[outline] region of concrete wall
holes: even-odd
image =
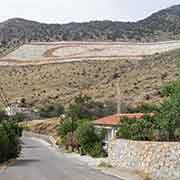
[[[154,180],[180,180],[180,142],[150,142],[134,141],[119,139],[117,140],[113,140],[109,145],[109,161],[113,166],[129,168],[132,168],[136,170],[141,171],[147,174]]]

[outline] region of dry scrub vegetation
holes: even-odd
[[[147,57],[142,60],[123,60],[101,61],[89,61],[59,64],[53,64],[33,66],[8,66],[0,67],[0,82],[10,102],[13,102],[20,98],[25,98],[30,105],[37,106],[42,104],[58,102],[64,104],[66,104],[73,100],[74,97],[81,93],[86,94],[101,101],[110,100],[115,101],[116,97],[116,84],[119,80],[121,90],[124,99],[128,102],[132,103],[146,101],[156,101],[161,97],[160,88],[163,85],[175,79],[179,73],[176,67],[178,58],[180,57],[180,53],[177,49],[176,51],[163,54],[164,55],[155,55]]]
[[[29,121],[26,123],[27,122],[23,123],[22,122],[23,128],[24,126],[26,130],[30,130],[30,131],[38,134],[42,134],[51,136],[55,138],[57,138],[57,132],[56,128],[60,121],[60,119],[56,118],[48,118],[50,119],[38,120]]]

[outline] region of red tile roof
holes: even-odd
[[[99,125],[110,126],[114,126],[118,125],[121,120],[126,117],[130,119],[135,119],[133,118],[139,119],[144,117],[144,114],[142,113],[132,113],[130,114],[117,114],[110,116],[109,116],[102,118],[98,119],[92,122],[95,125]],[[151,113],[150,112],[150,116],[152,116],[155,114]]]

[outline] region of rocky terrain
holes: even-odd
[[[0,81],[6,95],[10,102],[14,102],[20,98],[25,98],[29,104],[36,106],[40,104],[59,102],[63,104],[67,104],[73,100],[73,98],[81,93],[89,95],[96,99],[103,101],[109,100],[116,101],[117,89],[117,83],[118,83],[124,100],[128,103],[132,103],[133,104],[148,101],[148,102],[157,101],[161,98],[160,90],[162,86],[178,77],[179,73],[177,66],[180,56],[180,50],[176,50],[170,52],[148,56],[140,60],[134,59],[129,60],[123,59],[119,60],[89,61],[75,62],[58,64],[58,63],[32,66],[28,65],[24,66],[0,66]]]

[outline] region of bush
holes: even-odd
[[[21,113],[22,112],[18,112],[13,116],[10,118],[16,122],[20,122],[24,121],[25,117],[25,114]]]
[[[145,103],[138,105],[139,106],[132,108],[134,107],[127,107],[127,113],[147,113],[158,112],[159,110],[159,106],[158,106],[154,104]]]
[[[180,89],[180,79],[177,80],[170,84],[163,87],[162,90],[162,95],[167,96],[169,96],[177,93]]]
[[[39,109],[39,113],[41,117],[46,118],[57,117],[63,114],[64,114],[64,107],[60,104],[56,104],[54,105],[47,105],[43,107],[40,107]]]
[[[122,138],[134,140],[155,140],[156,138],[155,133],[156,127],[155,123],[155,119],[149,116],[145,116],[144,118],[140,119],[132,119],[124,118],[121,122],[118,129],[117,133],[117,137]]]
[[[175,131],[175,137],[177,141],[180,141],[180,128],[177,128]]]
[[[84,152],[94,157],[98,157],[101,156],[102,152],[102,145],[101,140],[102,140],[100,135],[95,131],[95,129],[90,122],[86,120],[87,121],[83,121],[79,122],[79,125],[76,131],[76,135],[78,142],[81,146]]]
[[[77,96],[74,101],[69,107],[69,109],[67,113],[68,116],[72,118],[77,120],[78,119],[87,119],[94,120],[94,119],[110,115],[114,114],[116,111],[116,105],[110,102],[103,103],[101,102],[94,101],[91,97],[85,96],[79,95],[81,96]]]
[[[9,139],[7,134],[3,126],[2,125],[1,123],[0,125],[0,163],[6,161],[8,158],[8,151]]]
[[[4,110],[0,110],[0,123],[5,120],[8,120],[9,118],[5,111]]]
[[[0,124],[0,162],[6,161],[7,160],[11,158],[15,158],[19,155],[21,148],[19,140],[20,135],[21,137],[22,132],[22,128],[19,127],[16,123],[12,122],[10,122],[4,121],[4,122]]]
[[[97,158],[97,157],[101,157],[102,155],[102,143],[100,142],[96,142],[92,147],[91,149],[90,147],[89,154],[91,156]]]

